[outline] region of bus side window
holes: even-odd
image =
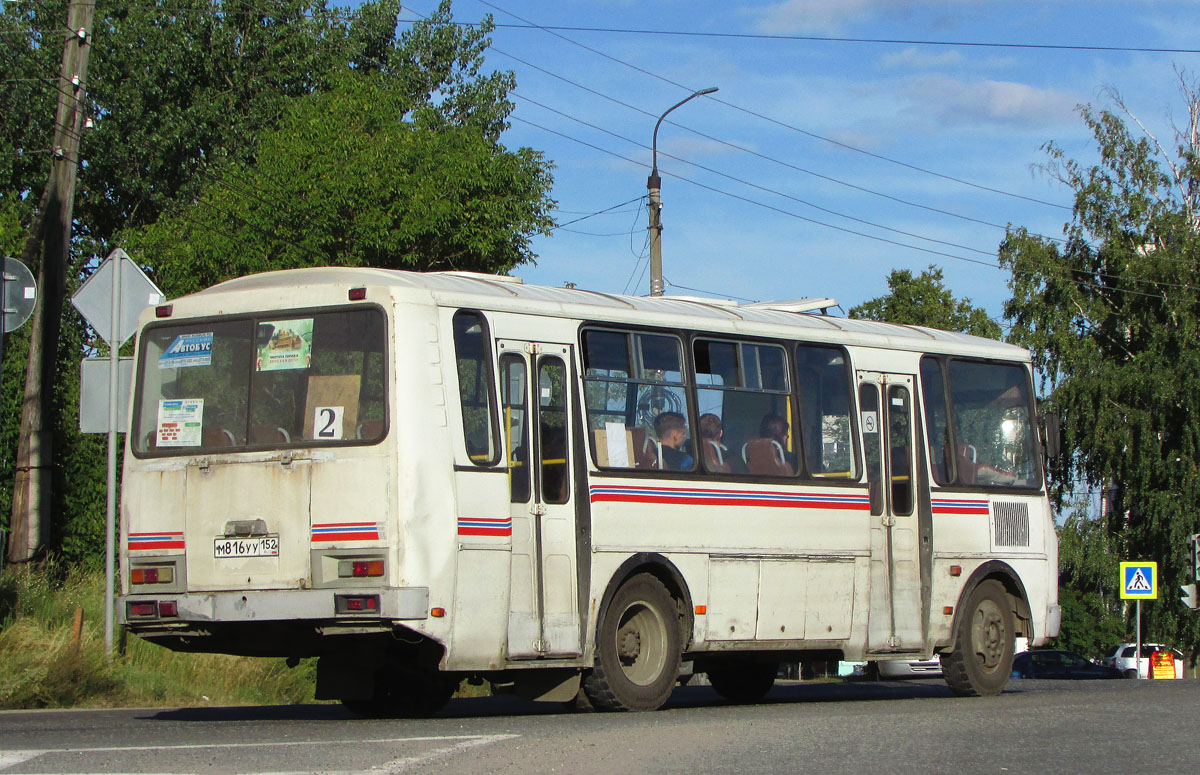
[[[585,328],[582,334],[582,350],[584,365],[584,395],[587,412],[588,440],[593,459],[600,468],[619,468],[691,470],[694,466],[688,420],[688,398],[683,370],[682,345],[678,337],[672,335]],[[669,447],[664,459],[656,419],[663,414],[669,415],[660,424],[678,424],[671,415],[683,417],[683,439],[679,447]]]
[[[836,347],[801,344],[796,349],[797,383],[804,454],[808,475],[821,478],[858,479],[858,474],[853,439],[851,417],[853,383],[845,350]]]
[[[504,354],[500,361],[500,371],[501,403],[504,419],[505,448],[509,457],[508,462],[510,485],[510,500],[514,503],[527,503],[530,496],[530,448],[527,415],[527,378],[524,360],[516,354]]]
[[[491,368],[491,346],[484,317],[478,312],[460,310],[453,316],[453,327],[464,435],[468,456],[475,465],[491,465],[497,462],[498,451],[495,439]]]

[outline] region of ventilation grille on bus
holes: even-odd
[[[995,502],[992,504],[995,545],[1028,547],[1030,543],[1030,536],[1028,504],[1021,502]]]

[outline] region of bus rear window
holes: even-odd
[[[344,311],[276,313],[253,317],[178,323],[150,327],[143,333],[133,420],[133,450],[140,454],[189,454],[200,451],[378,441],[386,429],[384,317],[378,310],[358,308]]]

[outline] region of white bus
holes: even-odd
[[[137,367],[123,471],[120,618],[131,633],[176,650],[318,659],[317,693],[364,714],[421,714],[437,710],[463,678],[485,680],[538,700],[572,700],[580,692],[600,709],[649,710],[663,705],[678,682],[705,672],[716,691],[733,701],[754,701],[771,689],[780,661],[942,659],[948,684],[959,694],[998,694],[1009,677],[1016,635],[1036,646],[1058,633],[1057,544],[1044,482],[1028,353],[1016,347],[966,335],[815,314],[831,300],[739,305],[714,299],[630,297],[526,285],[513,278],[453,272],[424,274],[365,268],[323,268],[266,273],[233,280],[146,312],[137,345]]]

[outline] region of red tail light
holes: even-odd
[[[335,613],[379,613],[379,595],[335,595]]]
[[[157,604],[153,601],[142,601],[138,602],[130,602],[128,605],[128,615],[130,618],[139,617],[153,617],[157,616]]]

